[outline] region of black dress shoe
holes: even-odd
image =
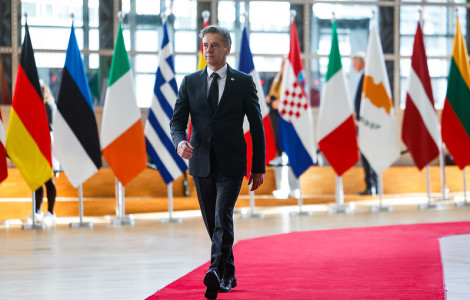
[[[224,293],[231,292],[231,289],[236,287],[237,285],[237,279],[235,275],[233,277],[229,278],[223,278],[220,285],[219,292]]]
[[[205,297],[208,299],[217,299],[218,291],[219,293],[220,282],[219,277],[216,271],[214,270],[209,270],[206,274],[204,278],[204,284],[207,288],[206,287]]]
[[[367,189],[364,191],[359,193],[359,195],[372,195],[373,193],[371,189]]]

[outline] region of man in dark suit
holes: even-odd
[[[203,54],[208,66],[203,70],[185,76],[181,85],[170,125],[173,142],[178,153],[182,158],[189,159],[189,174],[193,176],[202,216],[212,242],[211,249],[211,264],[204,278],[206,289],[205,297],[209,299],[216,299],[219,292],[228,292],[237,285],[232,249],[234,240],[233,219],[234,206],[238,197],[243,179],[247,172],[246,144],[244,137],[243,122],[246,115],[250,124],[253,147],[252,169],[248,183],[254,192],[263,182],[265,170],[265,143],[263,123],[255,85],[251,76],[233,69],[225,62],[231,48],[231,40],[229,31],[221,27],[212,25],[203,29],[200,34],[203,44]],[[185,139],[189,113],[191,115],[192,133],[190,143]]]
[[[362,51],[353,56],[353,67],[356,72],[361,73],[361,78],[359,82],[355,97],[355,102],[354,104],[357,123],[360,121],[360,106],[362,97],[362,93],[363,85],[364,75],[363,71],[365,66],[365,55]],[[358,194],[362,195],[372,195],[377,193],[377,175],[370,165],[365,157],[361,152],[360,156],[362,165],[364,170],[365,176],[366,189]]]

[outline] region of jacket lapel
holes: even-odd
[[[206,68],[200,71],[200,83],[203,87],[203,95],[197,98],[201,99],[201,104],[204,110],[208,112],[209,115],[212,115],[210,106],[209,105],[207,97],[208,93],[207,86],[207,69],[206,71],[207,65]]]

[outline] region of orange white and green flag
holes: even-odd
[[[365,63],[364,80],[360,112],[360,120],[358,133],[360,150],[369,162],[374,171],[379,174],[392,165],[400,157],[400,144],[395,113],[392,101],[389,80],[387,75],[383,52],[375,22],[372,22],[369,35],[369,39],[367,53]]]
[[[25,36],[22,48],[13,98],[6,138],[6,152],[21,174],[32,191],[35,191],[53,176],[51,157],[51,143],[49,125],[43,100],[32,46],[29,33],[28,25],[26,23],[25,28]]]
[[[140,110],[137,105],[131,69],[128,54],[125,48],[121,25],[120,23],[112,61],[108,86],[104,104],[101,131],[101,143],[102,153],[117,178],[124,186],[147,167],[147,162],[144,133]]]
[[[447,92],[441,119],[442,135],[442,139],[457,165],[462,169],[470,163],[470,76],[469,63],[465,41],[461,32],[459,20],[457,18],[457,30],[454,39],[453,51],[448,79]]]

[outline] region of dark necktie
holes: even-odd
[[[219,75],[215,72],[214,71],[211,75],[212,81],[210,86],[208,99],[209,103],[209,105],[213,114],[214,114],[217,108],[218,102],[219,93],[218,84]]]

